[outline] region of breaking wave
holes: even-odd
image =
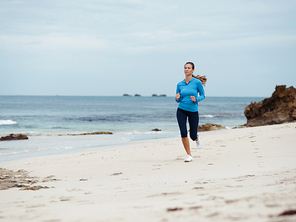
[[[17,124],[17,122],[10,120],[0,120],[0,125],[12,125]]]

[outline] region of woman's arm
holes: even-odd
[[[199,95],[200,96],[196,98],[196,102],[198,102],[204,99],[205,99],[205,93],[204,88],[201,82],[199,82],[197,88]]]
[[[178,103],[182,102],[181,101],[181,97],[180,92],[179,85],[177,85],[176,94],[175,101]]]

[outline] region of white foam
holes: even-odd
[[[17,124],[17,122],[10,120],[0,120],[0,125],[10,125]]]
[[[212,115],[200,115],[200,117],[205,118],[214,118],[214,116]]]

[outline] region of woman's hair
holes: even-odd
[[[194,74],[193,77],[200,80],[204,86],[205,86],[207,79],[207,78],[204,74],[203,76],[197,75],[195,76]],[[193,70],[195,69],[194,63],[192,62],[187,62],[184,66],[187,64],[190,64],[191,65]]]

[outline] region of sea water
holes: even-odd
[[[90,96],[0,96],[0,136],[6,136],[12,133],[17,134],[26,134],[29,138],[28,140],[12,141],[0,141],[0,162],[31,156],[53,154],[71,152],[87,148],[98,147],[103,147],[126,143],[130,141],[138,140],[176,137],[179,135],[179,131],[176,119],[176,110],[178,105],[175,101],[175,97],[150,97],[120,96],[116,97]],[[244,108],[252,102],[257,102],[263,99],[258,97],[253,98],[247,97],[205,97],[207,98],[199,103],[199,108],[200,124],[211,123],[218,124],[230,128],[245,124],[246,120],[244,113]],[[110,132],[113,134],[89,135],[80,135],[74,136],[69,134],[75,134],[90,133],[93,132]],[[152,131],[157,128],[162,131]]]

